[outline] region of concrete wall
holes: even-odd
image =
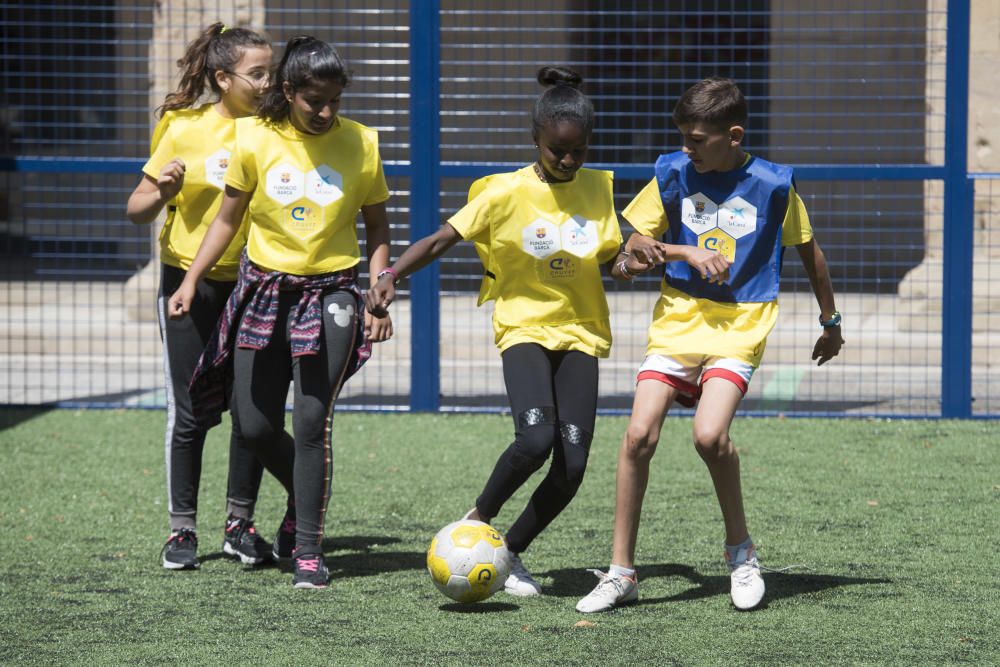
[[[968,134],[968,167],[972,172],[1000,171],[1000,149],[995,138],[996,130],[1000,125],[1000,92],[995,85],[997,72],[1000,67],[1000,4],[990,0],[973,0],[971,7],[970,54],[970,104]],[[899,285],[899,328],[904,331],[940,331],[942,310],[943,186],[942,182],[927,182],[924,187],[927,208],[923,223],[927,251],[922,263],[911,271]],[[973,306],[973,330],[977,332],[991,330],[990,314],[1000,308],[1000,279],[991,268],[992,261],[1000,255],[1000,188],[983,179],[976,184],[974,231]],[[945,80],[946,16],[942,10],[943,0],[928,0],[927,58],[929,75],[926,83],[929,117],[926,157],[928,162],[940,164],[942,160],[944,125]]]

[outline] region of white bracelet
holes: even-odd
[[[627,280],[631,280],[635,277],[627,271],[626,262],[627,260],[623,259],[618,263],[617,267],[622,277]]]
[[[393,285],[398,285],[399,281],[398,273],[388,266],[378,273],[376,277],[376,282],[380,280],[384,275],[388,275],[392,276],[393,281]]]

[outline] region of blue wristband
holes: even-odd
[[[819,322],[823,328],[829,328],[836,327],[840,326],[842,319],[841,313],[835,310],[830,320],[825,320],[823,318],[821,314],[819,317]]]

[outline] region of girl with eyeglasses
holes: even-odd
[[[246,239],[242,228],[200,283],[186,318],[168,319],[165,309],[167,299],[182,282],[223,199],[223,178],[233,150],[236,119],[253,115],[269,82],[272,50],[265,36],[245,28],[229,28],[219,22],[210,25],[189,45],[177,64],[181,71],[180,83],[157,110],[160,119],[151,137],[151,157],[143,168],[143,177],[128,200],[127,215],[135,224],[151,224],[166,207],[166,221],[159,235],[161,275],[157,305],[163,345],[167,407],[166,460],[168,510],[171,534],[161,552],[163,568],[175,570],[198,568],[197,505],[203,449],[208,428],[194,417],[188,386],[195,368],[235,284],[240,258]],[[223,553],[252,566],[279,556],[290,556],[294,541],[295,508],[290,502],[273,547],[257,534],[253,518],[263,467],[257,455],[246,446],[235,423],[230,436],[230,458],[227,497],[228,512],[223,541]],[[282,432],[274,449],[281,453],[263,462],[291,491],[291,437]],[[207,90],[212,96],[202,104]]]

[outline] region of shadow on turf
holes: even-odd
[[[331,573],[331,579],[378,575],[389,572],[408,570],[421,570],[426,568],[426,553],[421,552],[388,551],[376,550],[380,547],[401,542],[400,538],[388,536],[364,536],[340,536],[324,539],[322,543],[326,564]],[[248,570],[261,570],[276,567],[285,572],[292,572],[292,562],[275,563],[270,562],[257,566],[247,567]],[[212,561],[230,558],[219,549],[198,557],[202,564]],[[330,553],[346,551],[351,553]]]
[[[386,551],[379,548],[401,542],[400,538],[389,536],[366,536],[340,536],[324,539],[322,544],[325,554],[325,561],[331,572],[331,579],[370,576],[391,572],[409,570],[420,570],[426,568],[426,552]],[[330,553],[345,551],[349,553]]]
[[[43,415],[51,410],[52,406],[5,406],[0,411],[0,431],[12,428],[22,423]]]
[[[639,574],[642,581],[660,577],[681,577],[694,585],[679,594],[655,598],[641,597],[638,604],[645,605],[676,601],[694,600],[716,596],[729,596],[730,580],[728,575],[702,575],[693,567],[680,564],[667,563],[639,567]],[[763,608],[768,602],[850,585],[885,584],[892,583],[891,579],[854,577],[812,573],[770,573],[764,572],[767,591]],[[553,580],[553,584],[546,587],[545,594],[559,597],[583,597],[592,590],[597,581],[595,577],[585,570],[573,569],[562,569],[541,573]]]
[[[515,604],[500,602],[456,603],[446,603],[439,606],[439,610],[448,612],[466,614],[484,614],[508,612],[517,610],[521,607]]]

